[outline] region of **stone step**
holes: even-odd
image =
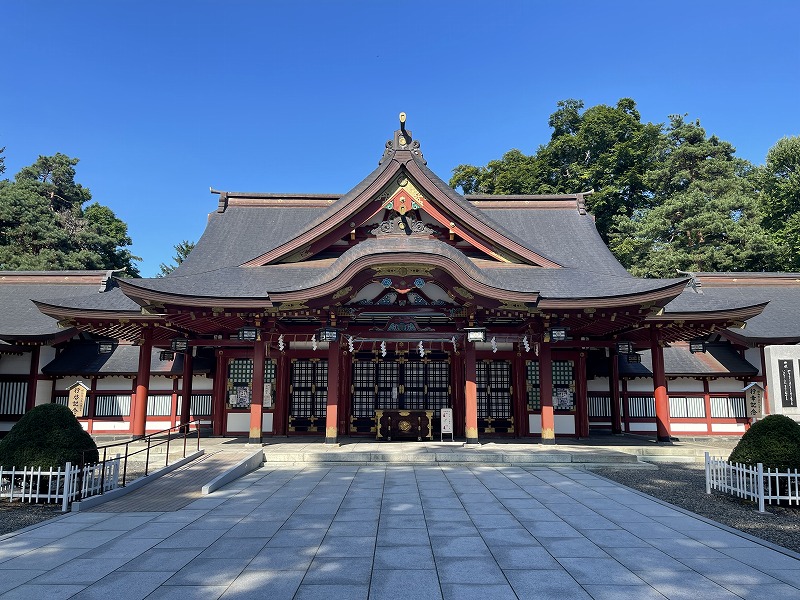
[[[555,451],[517,452],[487,451],[467,449],[440,452],[409,452],[401,450],[383,451],[343,451],[329,450],[289,452],[283,451],[271,451],[267,448],[264,453],[266,464],[317,465],[442,465],[571,466],[575,467],[609,465],[644,466],[636,455],[622,452],[573,452],[561,450]]]

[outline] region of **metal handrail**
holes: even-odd
[[[169,466],[169,451],[170,441],[173,436],[172,432],[176,430],[179,436],[183,437],[183,450],[182,457],[186,458],[187,442],[190,432],[190,425],[195,425],[198,452],[200,448],[200,420],[195,420],[187,423],[178,425],[147,435],[142,438],[120,442],[112,443],[96,447],[98,451],[102,450],[103,459],[99,462],[105,465],[109,448],[124,446],[123,470],[121,487],[125,487],[126,482],[128,458],[143,452],[146,452],[145,463],[145,477],[149,472],[150,449],[166,444],[165,461],[165,466]],[[130,445],[135,443],[139,444],[144,443],[146,447],[130,452]],[[85,453],[95,451],[93,449],[82,450],[81,466],[86,465]],[[155,439],[166,434],[166,439],[160,440]]]

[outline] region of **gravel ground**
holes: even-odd
[[[9,502],[4,500],[0,502],[0,535],[12,532],[23,528],[49,519],[62,514],[60,510],[60,505],[38,504],[34,504],[15,502]]]
[[[783,507],[766,504],[766,514],[759,514],[756,504],[714,491],[709,496],[705,492],[705,474],[703,464],[661,464],[658,471],[626,469],[593,469],[597,474],[728,526],[800,553],[800,507]]]

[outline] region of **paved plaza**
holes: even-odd
[[[569,467],[372,466],[264,466],[222,489],[174,511],[112,512],[106,507],[68,515],[0,540],[0,599],[33,599],[246,599],[472,599],[675,599],[800,598],[800,562],[796,555],[759,542],[580,469]]]

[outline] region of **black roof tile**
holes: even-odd
[[[138,371],[139,346],[117,345],[111,354],[99,354],[97,344],[93,342],[77,341],[71,343],[53,360],[41,369],[44,374],[53,376],[88,375],[136,375]],[[183,367],[183,354],[176,352],[174,360],[160,361],[160,349],[153,349],[151,353],[151,374],[156,375],[170,375],[181,376]],[[212,360],[205,357],[195,357],[192,364],[194,374],[211,373]]]

